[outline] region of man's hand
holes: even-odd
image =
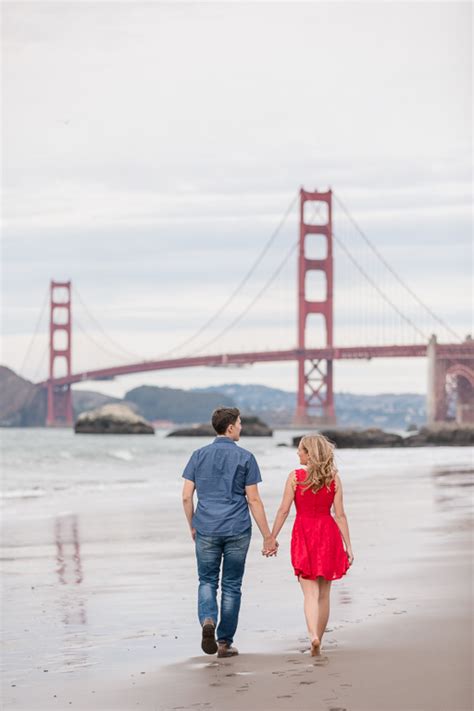
[[[191,528],[191,536],[193,541],[197,540],[196,539],[196,530],[195,528]]]
[[[273,535],[271,535],[264,538],[263,544],[262,555],[267,557],[276,556],[279,544],[278,543]]]

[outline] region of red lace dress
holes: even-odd
[[[342,535],[330,511],[335,495],[335,479],[328,489],[325,485],[315,493],[310,489],[303,490],[302,485],[297,485],[294,499],[297,512],[292,532],[291,545],[291,561],[294,568],[295,575],[310,579],[315,579],[320,576],[328,580],[340,579],[346,573],[349,567],[348,558],[344,548]],[[303,468],[295,471],[297,481],[302,482],[306,477],[306,472]]]

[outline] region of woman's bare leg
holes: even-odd
[[[312,646],[319,646],[320,641],[318,633],[319,599],[319,585],[318,580],[310,580],[300,577],[299,580],[304,596],[304,610],[308,632]]]
[[[317,632],[319,640],[321,641],[326,629],[329,617],[330,607],[330,599],[331,581],[320,577],[318,580],[319,582],[319,613],[317,627]]]

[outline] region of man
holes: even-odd
[[[241,587],[251,535],[250,510],[263,537],[263,551],[265,555],[275,555],[278,545],[269,528],[263,504],[258,491],[258,484],[262,479],[255,457],[251,453],[237,445],[242,427],[238,408],[217,408],[212,415],[212,424],[217,436],[211,444],[194,451],[184,471],[183,506],[195,545],[199,580],[198,601],[198,615],[202,630],[201,647],[205,653],[225,657],[237,655],[238,651],[232,644],[237,626],[241,600]],[[220,619],[216,637],[216,628],[218,616],[217,593],[222,562]],[[198,497],[198,504],[195,512],[193,499],[195,489]]]

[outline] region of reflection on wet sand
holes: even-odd
[[[57,561],[57,571],[61,584],[67,584],[67,574],[71,573],[71,581],[79,585],[83,579],[78,530],[78,524],[77,515],[69,514],[70,515],[57,517],[55,521],[55,537]],[[68,561],[73,564],[68,567]]]
[[[78,516],[72,513],[66,516],[60,516],[56,518],[54,528],[56,552],[56,570],[61,588],[58,600],[61,621],[64,626],[64,635],[62,649],[65,667],[64,671],[71,671],[80,666],[88,665],[87,642],[87,633],[84,626],[87,625],[86,598],[77,586],[81,585],[84,579],[81,555]]]
[[[444,513],[449,515],[455,521],[446,522],[445,529],[450,529],[454,526],[457,530],[459,530],[471,527],[472,515],[471,507],[472,501],[472,497],[470,490],[474,485],[474,467],[433,467],[432,474],[435,487],[434,499],[437,507]]]
[[[348,588],[345,588],[341,586],[338,591],[338,603],[342,605],[348,605],[352,604],[353,600],[351,593]]]

